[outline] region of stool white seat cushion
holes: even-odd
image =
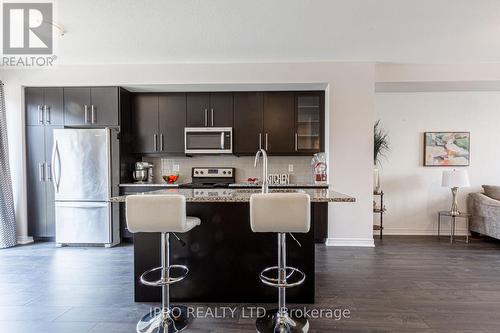
[[[253,194],[250,198],[250,218],[251,228],[253,232],[273,232],[277,233],[284,232],[307,233],[310,229],[310,198],[308,194],[304,193],[267,193],[263,194]]]
[[[158,195],[144,194],[138,195],[130,195],[126,197],[126,218],[128,230],[133,233],[142,232],[186,232],[190,230],[201,223],[199,218],[186,216],[186,202],[184,196],[176,194]]]

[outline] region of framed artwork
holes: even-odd
[[[470,132],[424,132],[424,166],[469,166],[470,162]]]

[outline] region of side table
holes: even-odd
[[[450,243],[453,243],[453,240],[455,235],[456,223],[456,219],[458,218],[462,218],[466,219],[466,231],[465,242],[468,243],[469,241],[469,220],[472,215],[472,214],[460,212],[457,216],[452,214],[448,211],[440,211],[438,214],[438,240],[440,237],[440,230],[441,218],[442,216],[446,216],[451,217],[450,226]]]

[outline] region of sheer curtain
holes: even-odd
[[[17,244],[16,235],[16,226],[14,209],[12,187],[11,177],[9,165],[8,144],[7,134],[6,111],[4,91],[4,86],[2,81],[0,81],[0,248],[5,248],[14,246]]]

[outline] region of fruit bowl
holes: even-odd
[[[178,180],[179,176],[178,174],[174,174],[170,175],[163,175],[162,177],[165,182],[169,184],[173,184],[174,183]]]

